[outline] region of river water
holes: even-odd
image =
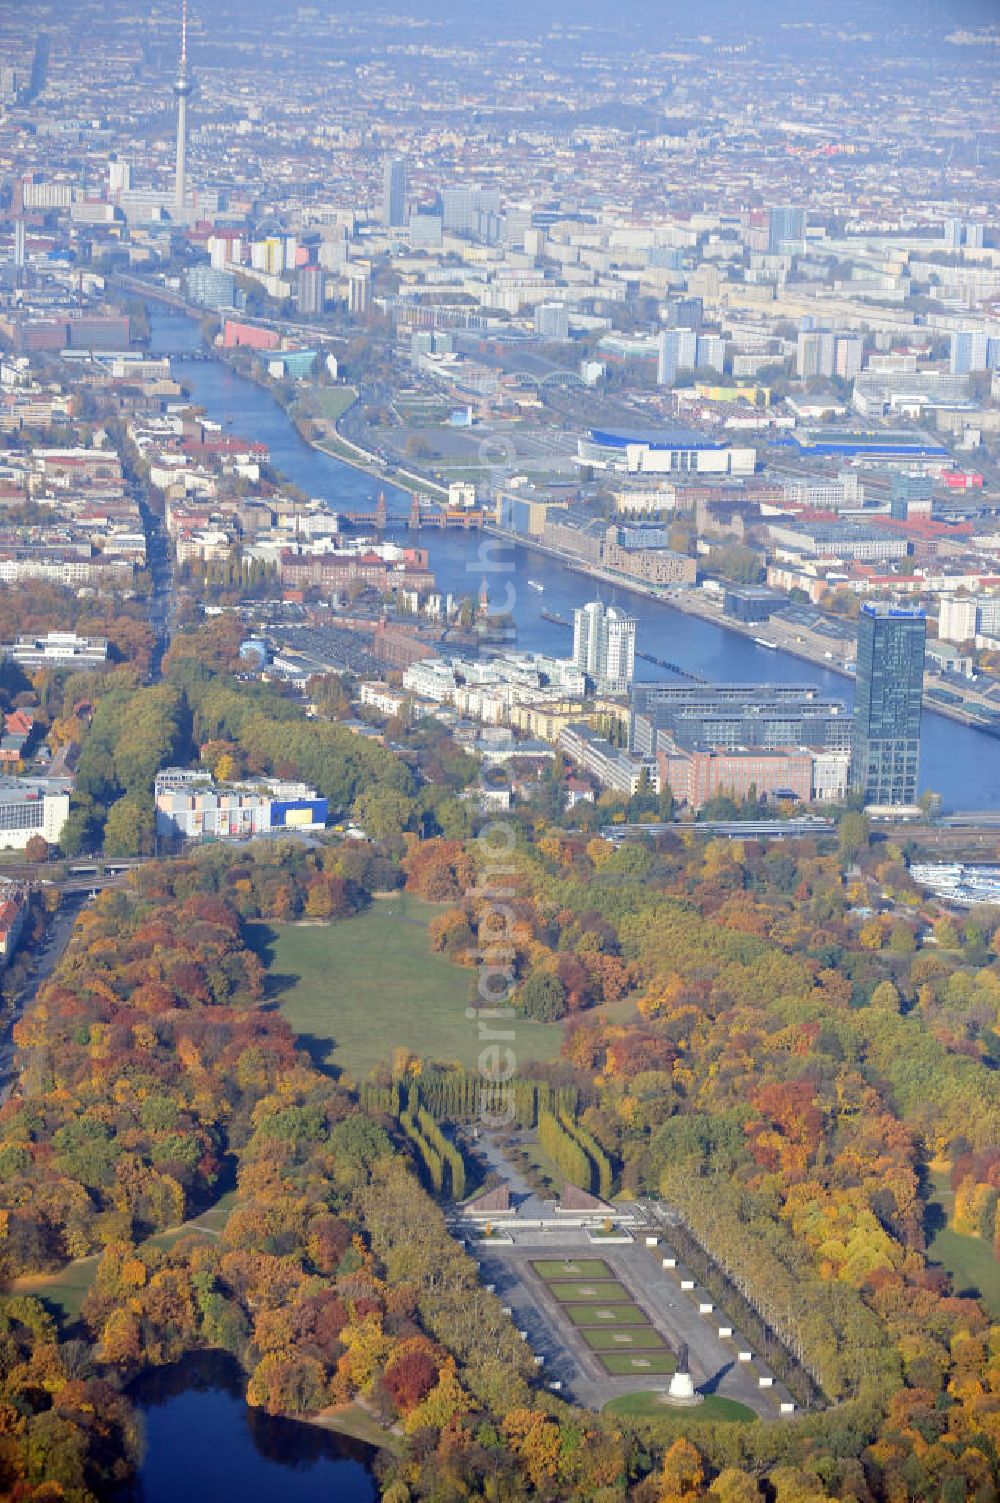
[[[175,357],[176,373],[211,418],[230,425],[233,434],[267,443],[273,466],[304,492],[344,511],[372,509],[379,489],[385,491],[390,513],[404,516],[410,505],[409,494],[315,450],[302,439],[279,404],[263,389],[220,362],[183,359],[201,347],[199,326],[191,319],[151,305],[151,349]],[[595,597],[597,584],[546,555],[462,531],[422,533],[440,590],[462,596],[477,593],[485,575],[495,610],[509,604],[517,624],[519,648],[567,655],[570,637],[569,629],[541,618],[542,609],[570,618],[573,608]],[[616,597],[637,619],[637,648],[716,681],[745,682],[773,681],[816,684],[830,695],[852,703],[853,682],[785,653],[758,647],[751,639],[622,589]],[[924,712],[920,785],[940,794],[947,809],[991,809],[1000,807],[1000,741],[931,712]],[[640,662],[639,675],[649,679],[671,678],[669,671]],[[602,598],[614,603],[615,589],[601,585]],[[529,578],[544,586],[541,593],[529,587]]]

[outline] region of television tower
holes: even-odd
[[[187,58],[187,0],[182,0],[181,21],[181,50],[179,67],[173,90],[178,102],[177,125],[174,217],[179,222],[186,220],[186,156],[187,100],[193,89],[193,81],[188,77]]]

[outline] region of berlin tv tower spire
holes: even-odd
[[[179,222],[186,221],[186,158],[187,100],[193,88],[193,81],[188,77],[187,58],[187,0],[182,0],[181,23],[181,49],[178,73],[173,88],[178,101],[175,184],[174,218]]]

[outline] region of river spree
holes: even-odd
[[[373,1503],[378,1494],[367,1465],[374,1453],[363,1445],[319,1427],[271,1417],[244,1404],[242,1373],[234,1360],[223,1353],[203,1353],[168,1368],[153,1371],[133,1384],[129,1395],[144,1417],[145,1453],[137,1480],[116,1496],[115,1503],[216,1503],[226,1498],[248,1503]]]
[[[177,357],[177,374],[212,420],[231,425],[233,433],[267,443],[273,466],[308,495],[325,499],[333,509],[364,510],[373,507],[378,491],[384,489],[391,514],[404,515],[409,508],[409,495],[312,448],[302,439],[281,407],[267,392],[219,361],[195,361],[182,358],[200,348],[200,331],[195,321],[151,306],[152,350]],[[567,655],[570,637],[568,629],[542,618],[542,609],[569,618],[573,608],[594,597],[598,584],[548,556],[470,533],[429,530],[421,536],[440,588],[458,595],[475,595],[485,574],[495,610],[509,607],[516,621],[519,648]],[[619,589],[616,599],[637,617],[637,648],[713,680],[733,682],[778,681],[817,684],[827,693],[852,703],[852,681],[779,651],[758,647],[752,640],[642,596]],[[933,713],[924,713],[920,787],[940,793],[947,809],[1000,809],[1000,741]],[[670,672],[642,662],[639,675],[651,679],[671,678]],[[615,601],[615,589],[601,585],[602,597]],[[528,587],[529,578],[542,586],[542,591]]]

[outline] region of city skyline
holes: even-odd
[[[1000,24],[994,0],[512,2],[496,11],[434,0],[379,7],[180,0],[0,0],[0,1447],[2,1497],[284,1503],[993,1503],[1000,1494],[1000,1074]]]

